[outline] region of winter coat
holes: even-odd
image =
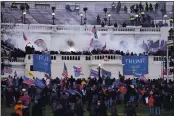
[[[111,107],[111,116],[118,116],[117,109],[115,105]]]

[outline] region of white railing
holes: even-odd
[[[19,30],[24,31],[22,30],[28,31],[26,30],[31,31],[44,31],[51,32],[49,31],[54,32],[61,32],[78,31],[87,32],[91,32],[91,31],[93,27],[93,25],[88,25],[84,26],[78,25],[54,25],[38,24],[16,24],[14,27],[9,29],[9,31],[14,30],[21,31]],[[136,27],[137,26],[129,27],[116,27],[118,28],[111,26],[102,27],[98,25],[97,26],[96,25],[97,31],[102,32],[153,32],[157,33],[156,32],[160,33],[161,29],[162,28],[152,28]],[[15,24],[4,23],[2,24],[1,25],[2,28],[13,26]]]
[[[5,63],[16,62],[24,62],[25,60],[25,58],[11,58],[11,59],[7,57],[2,57],[2,58]]]

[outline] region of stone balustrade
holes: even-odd
[[[68,32],[72,31],[87,32],[91,32],[91,31],[93,27],[93,25],[88,25],[84,26],[78,25],[53,25],[37,24],[14,24],[4,23],[0,26],[8,31],[12,31],[10,30],[17,31],[21,31],[38,32],[36,31],[43,32]],[[128,33],[126,32],[131,33],[137,33],[135,32],[142,33],[146,32],[150,33],[148,32],[156,33],[160,33],[161,29],[162,28],[152,28],[136,27],[116,27],[110,26],[102,27],[97,25],[96,27],[98,32],[106,32],[121,33]]]

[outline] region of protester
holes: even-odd
[[[14,108],[14,109],[17,115],[18,113],[19,116],[23,116],[23,112],[22,114],[24,108],[24,104],[23,106],[22,101],[18,101]]]
[[[13,78],[8,78],[11,80],[11,84],[3,82],[3,87],[4,92],[2,92],[2,96],[4,96],[6,102],[9,106],[18,101],[15,107],[15,112],[22,116],[27,116],[30,114],[29,110],[31,102],[33,104],[31,108],[32,110],[31,114],[34,116],[44,116],[45,110],[46,105],[51,106],[54,116],[60,115],[63,116],[83,116],[85,111],[84,107],[86,102],[88,103],[87,111],[89,111],[90,116],[107,116],[107,111],[111,111],[111,116],[117,116],[118,114],[117,109],[118,105],[122,104],[126,107],[124,109],[126,114],[129,116],[136,116],[136,109],[141,107],[141,108],[145,109],[147,103],[149,110],[149,115],[155,115],[160,116],[162,107],[166,113],[172,110],[174,102],[174,99],[172,98],[174,89],[174,82],[172,81],[166,82],[168,81],[152,80],[147,80],[147,81],[139,79],[127,79],[119,73],[119,79],[103,78],[101,77],[97,79],[96,78],[80,79],[80,78],[75,80],[73,77],[66,79],[58,79],[58,78],[50,80],[50,88],[46,87],[46,83],[44,88],[39,88],[38,86],[32,87],[23,83],[20,84],[16,87],[19,89],[13,89],[16,81],[20,81],[20,79],[13,82]],[[36,89],[34,93],[34,89]],[[50,91],[50,95],[48,94]],[[24,101],[24,103],[21,102]],[[20,108],[20,110],[17,109]]]

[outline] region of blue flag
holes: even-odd
[[[98,77],[98,74],[99,72],[92,69],[90,71],[90,76]]]
[[[23,80],[26,81],[26,80],[30,80],[28,77],[24,76]]]
[[[103,69],[101,69],[102,73],[102,77],[111,77],[111,72],[107,71]]]
[[[44,82],[41,80],[37,78],[36,78],[34,83],[36,84],[34,85],[40,88],[44,88],[45,86]]]
[[[85,75],[80,72],[82,72],[82,68],[81,67],[79,68],[75,66],[73,66],[75,75],[75,77],[79,77],[81,75]]]
[[[142,76],[144,74],[139,70],[141,69],[135,69],[133,73],[134,73],[134,77],[137,77],[138,78]]]
[[[46,54],[34,54],[33,57],[33,69],[36,71],[44,72],[49,74],[50,76],[51,74],[51,59],[50,55]]]
[[[146,74],[148,74],[148,56],[123,56],[122,59],[122,64],[124,64],[123,69],[123,74],[126,75],[134,75],[135,70],[138,70],[135,72]]]

